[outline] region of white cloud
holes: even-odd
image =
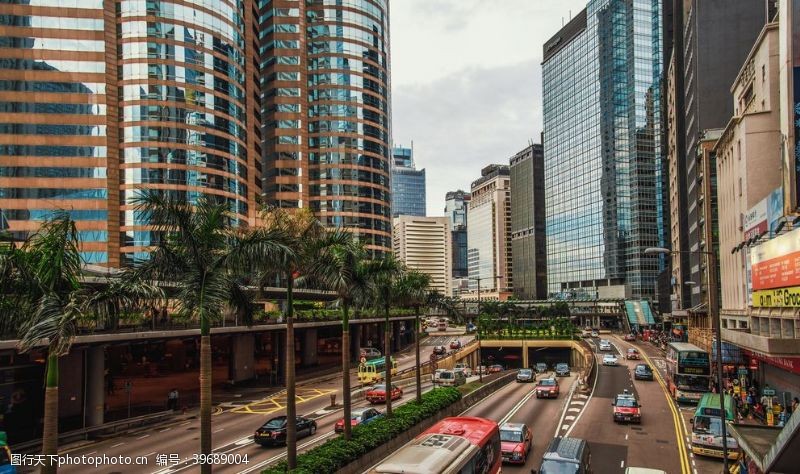
[[[481,167],[491,163],[504,163],[532,139],[538,142],[541,129],[541,68],[542,46],[568,19],[571,9],[573,16],[585,6],[586,0],[394,0],[391,4],[391,25],[393,105],[393,137],[397,143],[409,144],[413,140],[417,165],[427,169],[427,206],[429,215],[442,215],[445,192],[461,188],[468,191],[471,181],[479,177]]]

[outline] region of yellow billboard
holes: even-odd
[[[752,291],[752,307],[800,307],[800,286],[765,290]]]

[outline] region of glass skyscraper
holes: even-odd
[[[462,190],[446,192],[445,215],[450,218],[452,233],[452,246],[453,278],[466,278],[468,275],[468,252],[467,229],[468,223],[467,219],[468,215],[468,210],[471,198],[471,194]]]
[[[608,295],[652,298],[663,261],[643,254],[644,248],[665,245],[662,175],[663,149],[661,127],[662,30],[661,0],[591,0],[585,9],[566,25],[544,45],[543,78],[544,142],[548,289],[551,297],[592,297]]]
[[[134,209],[134,199],[142,189],[159,190],[190,202],[205,194],[227,204],[234,220],[251,219],[256,195],[260,193],[260,170],[256,150],[257,144],[254,49],[250,46],[255,35],[252,0],[195,0],[191,2],[164,0],[9,0],[0,3],[0,108],[4,120],[0,127],[0,205],[13,238],[23,238],[57,210],[67,210],[80,232],[82,255],[86,263],[118,266],[144,255],[157,238]]]
[[[413,148],[395,147],[393,151],[392,176],[392,212],[393,218],[402,215],[418,216],[422,217],[426,216],[426,176],[425,169],[417,170],[414,165],[413,154]]]
[[[389,70],[389,0],[257,0],[261,69],[260,73],[263,121],[264,195],[266,202],[285,208],[310,208],[326,226],[351,228],[373,253],[391,253],[390,133]]]

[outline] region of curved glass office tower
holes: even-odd
[[[389,37],[388,0],[259,0],[259,24],[262,68],[261,79],[264,119],[265,197],[268,202],[287,208],[310,207],[327,226],[352,228],[374,253],[391,252],[390,170]]]
[[[10,0],[0,4],[0,172],[0,206],[12,235],[21,239],[57,208],[69,211],[81,231],[83,256],[88,263],[118,266],[137,256],[144,257],[154,238],[133,210],[132,201],[140,189],[158,189],[192,202],[204,193],[228,204],[234,220],[252,219],[256,194],[260,194],[259,135],[254,53],[255,23],[252,0],[117,0]]]

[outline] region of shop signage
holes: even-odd
[[[752,307],[800,307],[800,286],[784,288],[765,290],[758,290],[753,292],[752,297]]]
[[[747,368],[741,367],[737,369],[737,374],[740,375],[744,375],[746,376],[748,372]]]
[[[770,388],[765,388],[762,390],[762,394],[765,396],[775,396],[776,392],[774,389]]]
[[[751,369],[755,369],[752,366],[756,359],[787,371],[800,375],[800,357],[789,357],[771,356],[757,351],[745,350],[746,355],[751,358]]]
[[[800,229],[796,229],[786,234],[781,235],[751,249],[750,253],[752,286],[754,293],[758,290],[762,290],[800,286]]]

